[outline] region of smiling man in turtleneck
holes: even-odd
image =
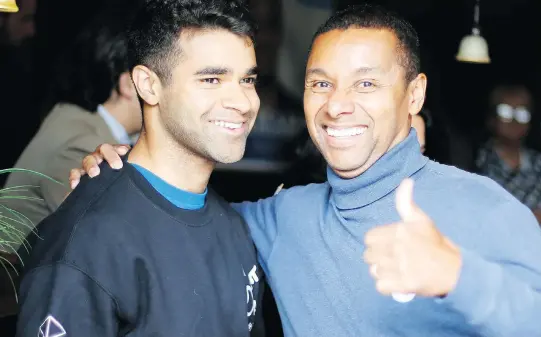
[[[421,109],[424,101],[427,79],[420,71],[418,36],[408,23],[381,9],[363,6],[336,13],[316,33],[307,64],[304,101],[306,121],[311,137],[328,163],[328,182],[283,190],[272,198],[234,205],[247,222],[277,302],[286,336],[488,336],[541,336],[538,316],[541,309],[541,232],[533,215],[527,208],[491,180],[431,161],[422,155],[411,120]],[[84,168],[99,174],[95,161],[89,160]],[[110,164],[119,158],[111,155],[111,147],[102,147],[102,154],[106,148]],[[72,182],[77,183],[78,173],[72,171]]]

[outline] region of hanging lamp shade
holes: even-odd
[[[0,0],[0,12],[18,12],[19,9],[15,1],[16,0]]]
[[[461,62],[478,63],[488,64],[492,61],[490,59],[488,45],[486,41],[480,34],[480,29],[474,28],[471,35],[466,36],[461,40],[458,53],[457,52],[456,59]]]
[[[480,0],[477,0],[474,9],[474,23],[472,33],[464,37],[461,41],[459,46],[459,50],[456,56],[456,60],[462,62],[476,63],[487,64],[491,62],[489,54],[488,42],[481,36],[479,25],[480,13]]]

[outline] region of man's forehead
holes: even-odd
[[[397,61],[396,52],[397,46],[397,42],[393,33],[386,30],[351,28],[346,30],[335,30],[322,34],[314,41],[308,61],[308,67],[325,68],[333,65],[354,72],[378,72],[389,71]]]
[[[528,106],[532,103],[532,99],[530,93],[526,88],[517,86],[518,87],[504,87],[498,88],[493,92],[492,99],[494,104],[504,103],[509,104],[513,106]]]
[[[237,46],[243,45],[244,48],[253,49],[254,47],[253,41],[247,36],[242,36],[223,29],[210,29],[188,28],[184,28],[180,35],[178,37],[177,43],[183,47],[190,46],[194,48],[197,47],[206,46],[207,48],[202,50],[198,48],[198,50],[203,52],[214,46],[221,46],[221,47],[230,45],[232,41],[235,41],[234,45]]]
[[[253,44],[249,38],[236,35],[224,30],[189,30],[180,34],[177,44],[181,62],[187,63],[192,65],[221,66],[232,68],[244,68],[248,69],[256,66],[255,53]]]

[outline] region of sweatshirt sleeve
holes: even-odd
[[[260,257],[263,263],[266,263],[271,253],[277,234],[277,219],[276,206],[283,191],[276,196],[260,200],[256,202],[246,202],[231,204],[231,205],[244,219],[249,227],[250,233],[254,242]]]
[[[117,336],[118,330],[116,315],[116,306],[114,301],[96,282],[74,267],[61,263],[57,263],[51,266],[39,267],[30,271],[24,276],[20,288],[20,311],[17,326],[17,337],[58,337],[67,336],[90,337],[100,336],[105,337],[112,337]]]
[[[462,248],[462,269],[456,289],[441,301],[464,315],[468,322],[479,330],[480,335],[487,337],[516,336],[541,336],[541,322],[539,318],[541,311],[541,231],[533,214],[524,206],[514,200],[501,207],[494,207],[486,225],[492,227],[493,236],[486,238],[492,240],[493,249],[488,257],[482,256],[470,250]]]

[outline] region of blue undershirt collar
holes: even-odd
[[[186,191],[175,187],[168,183],[150,171],[134,163],[128,163],[136,168],[139,173],[152,185],[154,189],[158,192],[165,198],[177,207],[182,209],[191,210],[197,210],[202,208],[205,204],[208,188],[203,193],[199,194]]]

